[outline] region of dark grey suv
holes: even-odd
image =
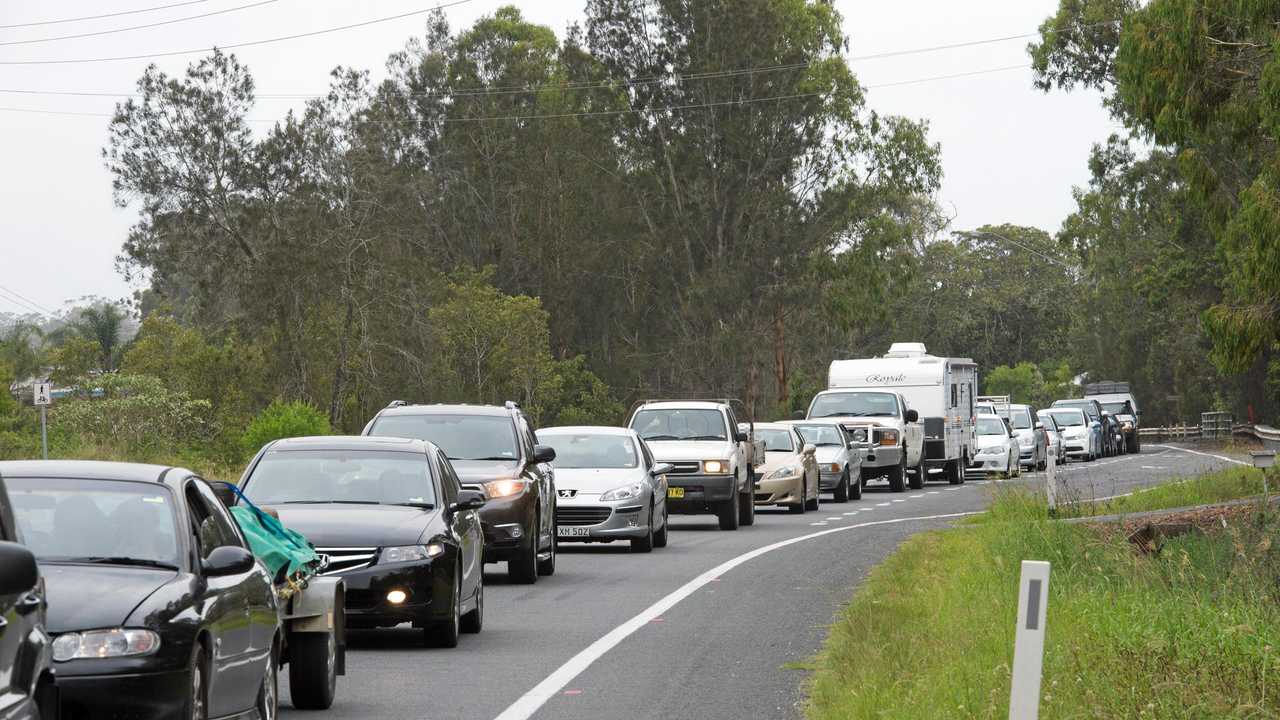
[[[4,483],[0,478],[0,718],[7,720],[33,720],[56,717],[51,670],[52,655],[51,640],[46,630],[44,589],[35,555],[20,543],[18,530]]]
[[[550,465],[556,454],[551,447],[539,444],[530,423],[514,402],[501,406],[477,405],[415,405],[397,401],[380,411],[364,428],[363,435],[411,438],[432,442],[445,452],[465,489],[483,491],[488,501],[479,511],[484,537],[484,562],[507,562],[509,576],[514,582],[527,584],[554,573],[557,546],[555,518],[556,500],[553,471]]]

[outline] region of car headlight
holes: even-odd
[[[984,448],[980,448],[978,452],[979,455],[996,455],[1002,453],[1002,448],[996,447],[988,447]]]
[[[112,629],[65,633],[57,637],[52,644],[52,654],[55,661],[62,662],[78,659],[131,657],[153,654],[160,647],[160,636],[151,630],[127,628]]]
[[[882,446],[892,446],[898,444],[899,435],[897,430],[882,430],[879,434],[879,444]]]
[[[705,474],[725,474],[729,473],[729,463],[724,460],[707,460],[703,462],[703,469]]]
[[[520,494],[526,490],[527,483],[524,479],[516,478],[491,481],[484,484],[487,495],[490,499],[509,497]]]
[[[1035,443],[1035,438],[1026,436],[1019,436],[1018,441],[1020,446],[1025,447],[1032,447]]]
[[[1127,421],[1123,423],[1123,429],[1127,431],[1133,429],[1133,424]]]
[[[780,467],[768,473],[763,479],[768,480],[784,478],[798,474],[798,469],[794,466],[788,466],[790,465]]]
[[[839,463],[831,463],[827,469],[832,473],[838,473],[842,471],[842,469]]]
[[[383,548],[379,556],[379,564],[414,562],[434,558],[444,553],[444,545],[437,543],[433,543],[426,545],[393,546]]]
[[[606,502],[630,499],[639,497],[643,493],[644,484],[638,482],[609,490],[600,496],[600,500]]]
[[[850,435],[853,441],[858,442],[867,442],[867,430],[864,428],[857,428],[850,431]]]

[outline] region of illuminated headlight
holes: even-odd
[[[160,645],[160,636],[151,630],[114,628],[116,629],[98,630],[79,633],[66,633],[57,637],[52,644],[53,660],[63,662],[76,659],[113,658],[148,655],[154,653]]]
[[[729,462],[722,460],[707,460],[703,462],[703,469],[705,474],[725,474],[729,473]]]
[[[1122,426],[1124,430],[1128,431],[1133,429],[1133,425],[1131,422],[1125,421]]]
[[[890,446],[897,445],[899,436],[897,430],[882,430],[879,435],[879,445],[884,446]]]
[[[514,479],[506,479],[487,482],[484,486],[488,497],[492,499],[508,497],[518,495],[524,492],[527,486],[527,482],[523,479],[518,478]]]
[[[783,466],[768,473],[763,479],[766,480],[770,480],[779,479],[796,475],[799,472],[795,466]]]
[[[600,500],[605,502],[631,499],[639,497],[643,491],[644,486],[643,483],[635,483],[613,489],[601,495]]]
[[[422,561],[440,556],[444,553],[444,545],[437,543],[426,545],[395,546],[383,548],[379,557],[379,564],[385,564]]]

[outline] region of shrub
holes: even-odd
[[[297,401],[289,402],[275,400],[252,420],[242,436],[242,443],[246,450],[252,453],[271,441],[283,438],[329,434],[331,430],[327,417],[318,409],[306,403]]]
[[[211,407],[207,401],[191,399],[186,393],[169,390],[159,379],[150,376],[117,374],[112,373],[84,381],[76,395],[55,405],[50,414],[51,431],[65,432],[97,445],[117,447],[134,454],[148,454],[186,446],[207,440],[216,430],[210,421]]]

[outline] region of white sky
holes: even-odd
[[[868,102],[876,110],[930,121],[930,139],[941,143],[945,179],[940,198],[959,230],[1002,221],[1056,230],[1073,207],[1071,188],[1088,182],[1086,162],[1091,145],[1113,130],[1096,94],[1043,94],[1032,88],[1029,68],[871,90]],[[67,300],[87,295],[123,297],[132,291],[113,266],[135,213],[114,207],[100,151],[106,139],[106,118],[0,112],[0,286],[55,311]],[[0,61],[125,55],[231,44],[335,26],[421,9],[438,3],[424,0],[276,0],[262,6],[168,26],[92,38],[0,47]],[[1059,0],[985,0],[961,3],[954,0],[836,0],[855,56],[1030,33],[1055,9]],[[234,51],[253,71],[259,93],[323,93],[334,65],[371,69],[380,78],[386,57],[423,27],[423,15],[338,33]],[[854,71],[866,86],[1025,64],[1027,38],[973,47],[852,63]],[[130,93],[147,60],[69,65],[0,66],[0,88]],[[246,5],[251,0],[206,0],[183,7],[94,21],[0,30],[0,43],[130,26]],[[58,3],[2,1],[0,25],[168,5],[175,0],[63,0]],[[566,25],[582,16],[583,0],[476,0],[445,11],[456,29],[505,4],[516,4],[530,20],[551,26],[562,37]],[[0,107],[110,113],[113,99],[0,94]],[[288,109],[291,101],[261,100],[253,117],[275,118]],[[156,59],[162,69],[177,76],[197,55]],[[0,313],[24,310],[0,291]]]

